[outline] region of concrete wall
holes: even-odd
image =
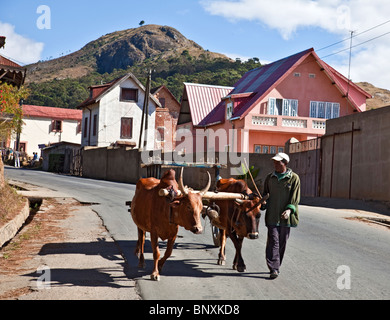
[[[102,148],[84,148],[82,157],[83,165],[83,177],[130,183],[134,184],[142,177],[147,177],[147,169],[139,167],[143,159],[137,149],[133,150],[125,148],[119,148],[106,147]],[[223,178],[228,178],[240,174],[241,164],[245,158],[249,166],[254,166],[255,169],[259,168],[259,174],[255,182],[262,193],[265,176],[273,170],[273,164],[271,160],[272,155],[258,154],[240,154],[236,155],[223,153],[216,153],[214,157],[210,155],[209,159],[210,163],[217,158],[221,163],[226,163],[225,167],[219,170],[219,175]],[[217,172],[216,168],[203,168],[185,167],[183,180],[184,184],[196,189],[203,188],[207,183],[207,171],[209,171],[212,178],[212,189],[214,188]],[[198,161],[204,158],[205,154],[188,154],[184,157],[177,156],[177,154],[168,153],[161,154],[161,158],[168,161],[175,160],[188,163]],[[179,175],[180,167],[176,167],[177,179]],[[163,168],[160,173],[162,174],[169,168]],[[252,185],[251,181],[248,181],[248,185]]]
[[[358,199],[389,201],[390,197],[390,116],[390,107],[382,108],[327,121],[327,128],[325,136],[322,139],[322,160],[321,183],[320,188],[321,192],[321,196]],[[356,131],[352,132],[352,126]]]
[[[103,147],[101,148],[84,148],[82,157],[83,177],[113,181],[133,183],[137,182],[139,178],[139,157],[138,150],[134,150],[127,148],[121,148]]]

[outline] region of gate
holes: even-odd
[[[308,197],[316,197],[320,195],[319,186],[320,188],[321,156],[321,138],[318,138],[289,144],[287,149],[290,156],[290,161],[289,166],[293,171],[299,175],[301,182],[301,195]]]
[[[70,165],[70,174],[76,176],[82,176],[82,149],[73,149],[72,151],[72,155]]]

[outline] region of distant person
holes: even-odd
[[[31,165],[32,167],[34,166],[36,161],[38,161],[38,156],[37,152],[33,152],[33,157],[31,161]]]
[[[18,151],[14,151],[14,163],[15,167],[19,168],[20,166],[19,152]]]
[[[270,278],[274,279],[278,277],[290,232],[290,227],[297,227],[298,223],[298,206],[300,199],[300,181],[299,176],[286,166],[290,160],[288,155],[284,153],[278,153],[272,158],[274,165],[275,171],[271,173],[266,177],[264,187],[264,194],[269,194],[269,198],[264,208],[266,210],[265,221],[268,231],[266,249],[266,259],[267,265],[270,271]]]

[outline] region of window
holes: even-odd
[[[261,153],[261,146],[259,145],[254,145],[254,153]]]
[[[77,124],[76,130],[76,134],[80,134],[82,129],[81,121],[78,121]]]
[[[233,104],[232,102],[228,102],[226,106],[226,119],[228,120],[232,117],[233,111]]]
[[[309,73],[309,78],[313,79],[317,76],[315,74]]]
[[[164,127],[157,127],[157,135],[156,133],[157,137],[156,138],[157,142],[164,142],[165,140],[165,135],[164,137],[165,129]]]
[[[129,88],[121,88],[121,101],[127,101],[138,102],[138,91],[137,89]]]
[[[94,114],[93,119],[93,136],[96,136],[97,132],[97,114]]]
[[[294,99],[283,99],[269,98],[268,105],[268,114],[273,115],[295,116],[298,116],[298,100]]]
[[[327,102],[317,101],[311,101],[310,104],[310,117],[315,118],[323,118],[327,119],[338,118],[340,113],[340,104],[338,103]]]
[[[300,77],[301,75],[301,73],[297,72],[295,72],[294,75],[294,77]]]
[[[325,118],[325,102],[318,102],[318,118]]]
[[[51,131],[54,132],[62,132],[62,121],[60,120],[52,120],[51,125]]]
[[[159,102],[160,102],[162,108],[165,108],[165,103],[166,99],[164,98],[159,98]]]
[[[85,138],[87,137],[88,123],[88,117],[84,118],[84,120],[83,137]]]
[[[133,126],[133,118],[121,118],[121,139],[130,139],[132,138]]]

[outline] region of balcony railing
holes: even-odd
[[[256,116],[252,115],[252,125],[259,126],[271,126],[275,127],[278,126],[288,128],[298,128],[307,129],[322,130],[326,130],[326,119],[322,119],[305,117],[297,117],[275,116],[265,116],[267,115]]]
[[[256,125],[273,126],[277,126],[277,118],[275,117],[254,116],[252,116],[252,117],[252,124]]]

